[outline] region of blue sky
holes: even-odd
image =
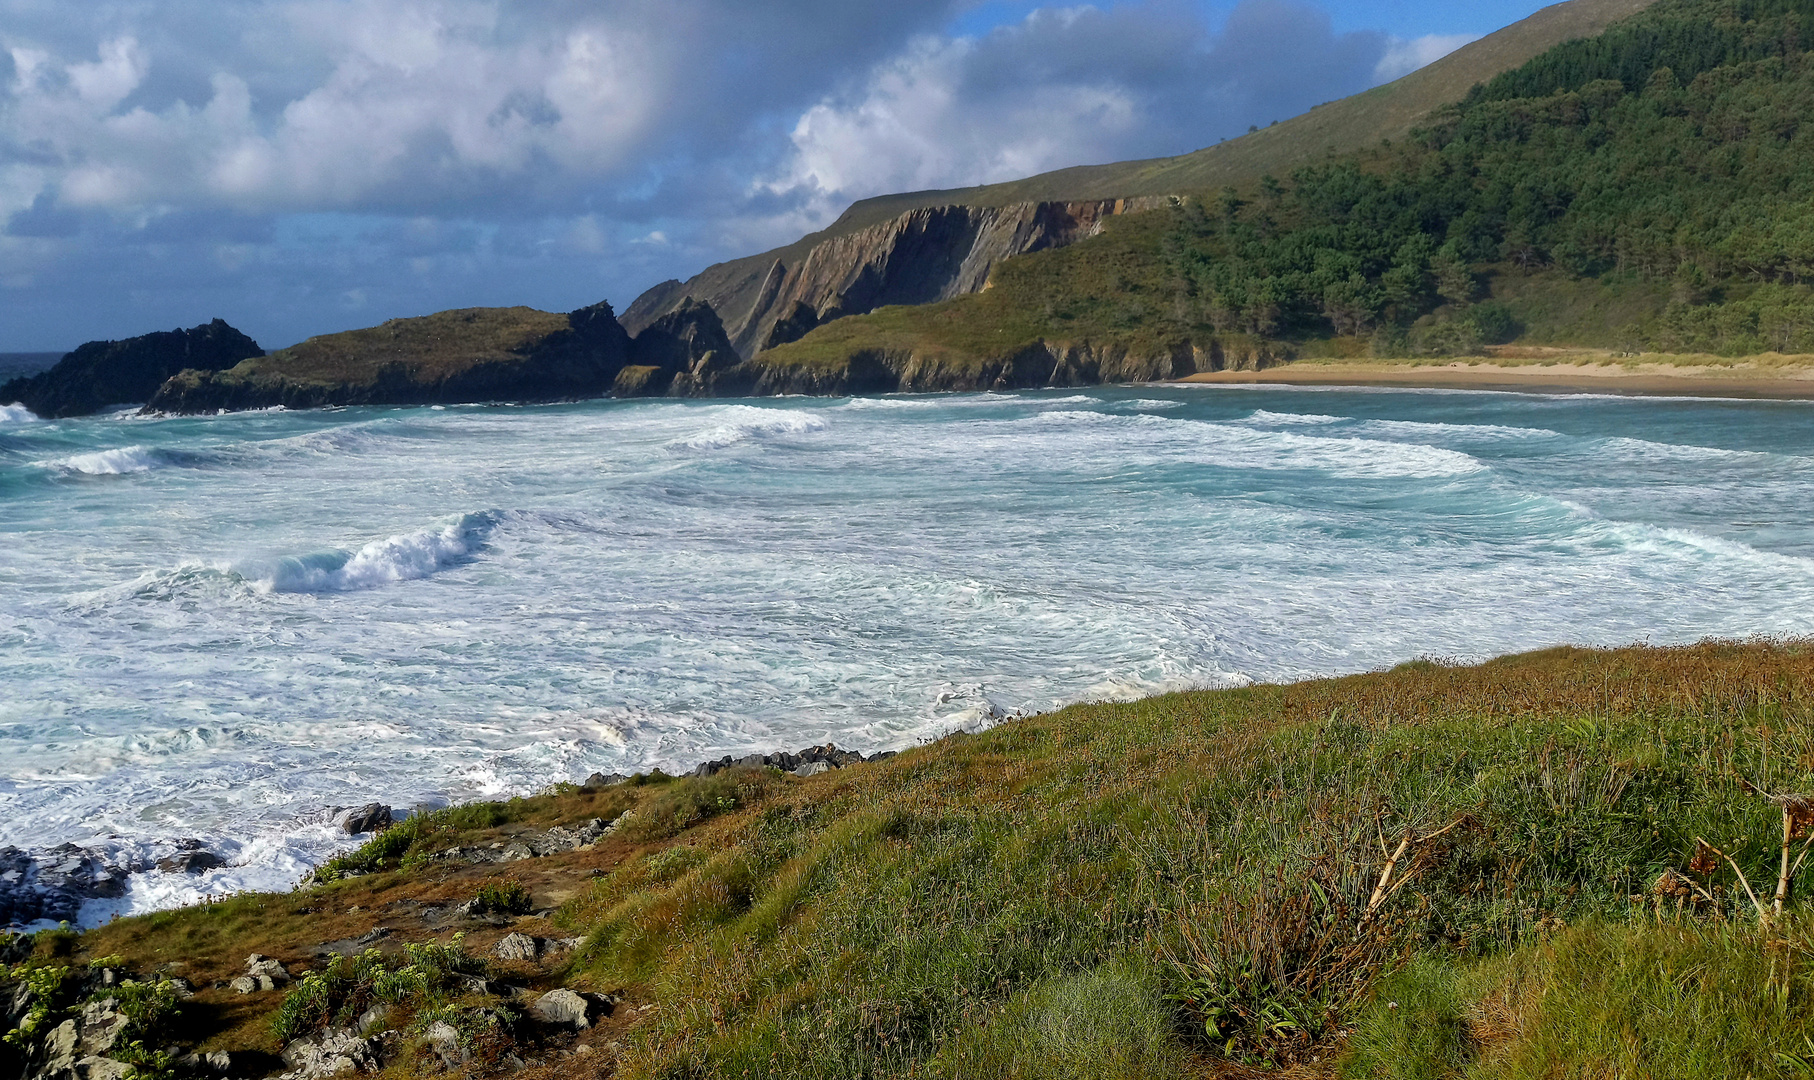
[[[793,240],[871,194],[999,181],[1067,165],[1182,153],[1385,81],[1542,6],[1498,0],[1462,6],[1394,0],[1163,0],[1054,6],[1011,0],[221,0],[0,0],[0,351],[53,350],[223,317],[273,349],[309,336],[452,307],[521,304],[564,311],[608,298],[621,311],[648,285]]]

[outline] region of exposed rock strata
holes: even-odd
[[[982,291],[996,263],[1016,255],[1065,246],[1096,234],[1108,217],[1162,207],[1166,197],[1078,202],[1040,202],[998,207],[959,205],[916,208],[887,221],[854,231],[829,230],[775,253],[713,266],[686,283],[666,282],[645,293],[624,313],[624,326],[635,334],[691,301],[709,304],[718,314],[734,347],[747,359],[777,345],[797,340],[821,324],[888,305],[932,303]]]
[[[257,342],[217,319],[193,329],[154,333],[125,340],[88,342],[62,358],[51,370],[13,380],[0,387],[0,404],[19,402],[43,419],[89,415],[112,405],[142,403],[152,397],[167,380],[185,370],[211,372],[229,368],[246,359],[266,355]]]

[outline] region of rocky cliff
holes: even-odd
[[[91,414],[111,405],[141,403],[152,397],[169,378],[186,369],[208,372],[229,368],[246,359],[266,355],[259,344],[219,319],[192,329],[154,333],[120,341],[89,342],[63,357],[52,369],[33,376],[14,379],[0,387],[0,404],[20,402],[41,418],[59,418]]]
[[[146,404],[147,413],[191,413],[278,406],[301,408],[335,405],[412,404],[553,400],[604,395],[628,359],[630,341],[606,303],[562,315],[521,308],[455,310],[424,317],[392,320],[376,327],[319,337],[221,371],[186,370],[169,379]]]
[[[1017,255],[1068,245],[1096,234],[1107,217],[1161,207],[1169,200],[1160,198],[1043,202],[996,207],[960,205],[915,208],[886,221],[853,231],[835,227],[774,253],[713,266],[686,283],[667,281],[644,294],[624,313],[624,326],[635,334],[690,302],[708,304],[720,318],[731,343],[743,359],[799,339],[818,326],[843,316],[866,313],[882,306],[926,304],[982,291],[995,264]]]

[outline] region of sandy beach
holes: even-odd
[[[1191,384],[1246,384],[1312,386],[1383,386],[1415,388],[1490,390],[1535,393],[1581,393],[1797,400],[1814,398],[1814,357],[1770,356],[1733,361],[1712,357],[1647,356],[1622,359],[1607,353],[1504,347],[1485,357],[1442,363],[1409,360],[1301,361],[1259,371],[1228,371],[1198,374],[1179,381]]]

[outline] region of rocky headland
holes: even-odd
[[[0,386],[0,404],[19,403],[45,419],[88,415],[114,405],[136,405],[149,399],[171,378],[184,371],[207,373],[229,368],[249,358],[266,355],[258,343],[217,318],[196,328],[154,333],[126,340],[88,342],[65,356],[52,369],[32,376],[16,378]]]

